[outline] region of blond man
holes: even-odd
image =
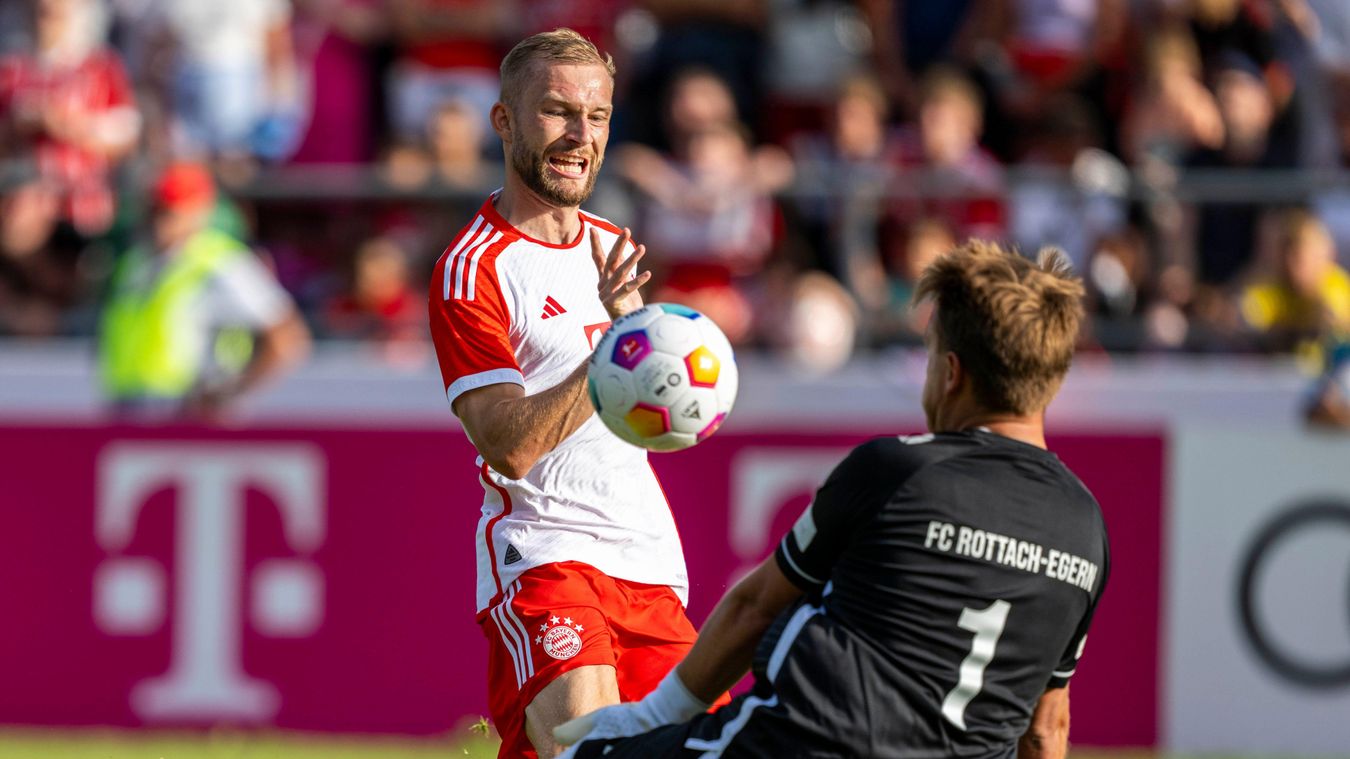
[[[933,262],[921,276],[915,298],[935,304],[926,340],[929,364],[922,400],[930,434],[874,440],[855,449],[820,487],[813,502],[769,558],[728,592],[713,612],[689,656],[643,701],[604,709],[558,728],[562,742],[583,741],[563,756],[658,759],[678,757],[1064,757],[1067,749],[1069,683],[1109,571],[1108,543],[1097,501],[1045,445],[1043,414],[1069,368],[1078,329],[1082,288],[1059,252],[1044,252],[1036,263],[992,244],[971,241]],[[749,671],[755,673],[755,689],[712,714],[703,713],[709,701]]]
[[[491,122],[505,149],[505,183],[451,242],[434,270],[429,293],[430,322],[448,401],[479,454],[476,465],[485,497],[477,534],[477,618],[489,642],[489,706],[506,757],[554,756],[553,726],[598,707],[641,698],[687,653],[696,635],[685,615],[687,576],[674,519],[644,451],[617,440],[598,420],[587,397],[585,362],[610,321],[643,305],[637,290],[650,276],[633,274],[644,249],[633,244],[629,232],[579,208],[589,197],[604,158],[613,108],[614,67],[610,58],[574,31],[562,29],[529,37],[510,51],[501,64],[501,100],[492,107]]]

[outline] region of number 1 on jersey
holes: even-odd
[[[959,628],[974,633],[971,651],[960,664],[958,685],[945,696],[942,706],[942,714],[952,724],[962,730],[966,730],[965,711],[969,703],[982,689],[984,672],[993,657],[997,643],[1005,626],[1011,604],[999,599],[983,611],[964,607],[958,622]]]

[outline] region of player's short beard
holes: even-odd
[[[559,207],[578,207],[587,200],[592,193],[602,160],[601,156],[593,153],[588,159],[588,171],[584,186],[574,190],[570,184],[564,184],[552,175],[547,159],[547,153],[534,153],[519,141],[511,146],[511,160],[512,168],[525,184],[528,189],[544,200]]]

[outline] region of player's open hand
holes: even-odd
[[[631,241],[630,229],[625,228],[608,253],[604,252],[597,230],[592,229],[590,238],[592,257],[599,275],[598,288],[599,297],[613,320],[643,306],[643,300],[637,290],[651,278],[650,270],[634,275],[636,266],[645,253],[645,246],[639,244],[632,255],[625,258],[624,253]]]

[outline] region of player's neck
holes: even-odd
[[[579,236],[581,224],[578,207],[562,207],[549,203],[532,192],[515,176],[509,173],[504,188],[494,201],[494,208],[511,226],[528,237],[551,244],[562,245],[573,242]]]
[[[949,409],[941,424],[944,431],[961,431],[979,429],[1044,449],[1047,447],[1044,435],[1044,418],[1042,412],[1025,415],[989,412],[982,409],[968,407]]]
[[[997,420],[988,420],[984,422],[967,426],[963,429],[977,428],[1043,449],[1048,448],[1045,440],[1043,423],[1040,418],[1017,417]]]

